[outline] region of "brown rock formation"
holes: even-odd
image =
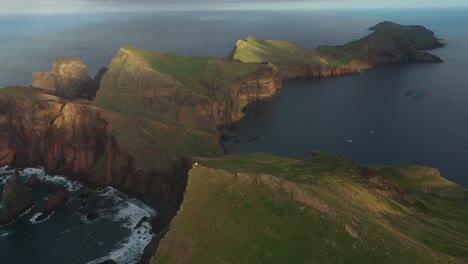
[[[267,98],[273,95],[281,86],[280,72],[277,67],[271,64],[245,64],[227,59],[213,58],[207,58],[206,70],[194,76],[189,76],[190,84],[182,79],[188,76],[179,76],[179,71],[166,72],[162,73],[155,65],[154,61],[164,61],[168,64],[177,63],[195,64],[197,59],[180,56],[181,63],[172,61],[172,56],[148,51],[144,58],[139,57],[134,53],[147,52],[133,47],[122,47],[106,72],[102,77],[99,90],[95,100],[95,104],[104,108],[120,112],[130,112],[152,118],[174,122],[206,131],[215,132],[218,126],[228,126],[237,121],[243,116],[242,110],[250,102]],[[233,78],[235,68],[247,68],[246,74]],[[214,70],[218,76],[213,77]],[[202,67],[197,64],[192,67]]]
[[[34,204],[30,193],[22,181],[22,180],[17,171],[15,171],[13,175],[7,180],[3,190],[3,196],[2,203],[3,207],[0,222],[0,224],[7,224],[15,220],[19,216],[27,210]]]
[[[341,67],[338,68],[325,66],[314,64],[299,64],[297,65],[287,65],[283,67],[281,75],[283,79],[306,78],[322,78],[340,76],[358,74],[362,72],[356,69]]]
[[[50,72],[34,72],[31,85],[32,87],[44,92],[70,99],[83,98],[90,99],[94,97],[97,89],[97,85],[93,79],[88,74],[86,65],[76,58],[69,58],[62,56],[58,56],[53,63]]]
[[[37,174],[36,176],[35,174],[31,176],[28,180],[27,187],[31,188],[32,187],[36,185],[40,182],[39,177],[38,179]]]
[[[172,217],[171,212],[176,210],[179,205],[185,185],[188,170],[191,165],[189,158],[196,153],[210,156],[222,154],[223,151],[219,144],[217,134],[212,134],[197,130],[137,116],[109,111],[86,103],[71,102],[24,87],[9,87],[0,89],[0,164],[17,167],[44,166],[47,173],[66,175],[90,184],[102,186],[109,185],[136,196],[158,209],[161,216],[157,219],[162,227]],[[187,148],[189,143],[192,149]]]
[[[46,206],[43,213],[46,214],[50,214],[56,210],[61,208],[65,206],[65,205],[68,200],[68,194],[64,188],[59,188],[55,196],[51,195],[49,195],[47,199]]]
[[[210,71],[206,73],[207,78],[200,78],[195,88],[181,86],[179,82],[157,73],[145,64],[121,51],[113,62],[127,60],[125,64],[112,63],[110,69],[102,71],[100,75],[102,85],[95,102],[71,101],[35,90],[22,87],[8,87],[0,90],[0,165],[9,165],[18,167],[44,166],[46,172],[52,174],[63,174],[93,185],[103,186],[110,185],[137,197],[158,209],[158,216],[153,227],[156,234],[164,229],[180,205],[187,180],[187,173],[191,165],[190,158],[195,155],[210,156],[224,154],[219,141],[218,126],[229,125],[241,119],[243,108],[250,102],[268,98],[280,88],[280,75],[278,69],[270,64],[247,65],[246,73],[227,82],[211,80]],[[245,67],[236,62],[213,59],[221,66]],[[198,94],[193,94],[195,89],[200,89]]]

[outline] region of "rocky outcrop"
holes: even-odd
[[[55,211],[61,208],[63,208],[68,200],[68,194],[65,189],[61,187],[57,191],[56,195],[50,195],[48,196],[46,201],[46,205],[43,211],[40,215],[36,217],[35,221],[42,221],[52,214]]]
[[[207,58],[189,58],[172,54],[163,54],[145,51],[131,47],[123,47],[108,68],[102,69],[95,79],[100,82],[99,90],[94,101],[90,102],[67,100],[79,98],[92,98],[97,86],[86,72],[86,66],[75,59],[58,58],[54,63],[50,72],[33,74],[32,89],[21,87],[9,87],[0,90],[0,166],[10,165],[18,167],[43,166],[47,173],[67,175],[83,182],[100,186],[110,185],[141,199],[158,210],[158,216],[153,226],[157,235],[149,247],[148,255],[154,254],[154,248],[167,229],[168,224],[180,206],[187,181],[187,174],[192,165],[191,156],[218,156],[224,154],[219,142],[218,128],[231,125],[242,117],[242,111],[249,103],[270,97],[279,89],[283,78],[312,77],[323,77],[356,73],[353,68],[335,67],[321,67],[294,63],[282,70],[270,63],[243,63],[234,60],[211,57]],[[399,58],[408,59],[408,53],[401,53]]]
[[[233,67],[234,71],[228,68],[224,80],[212,80],[210,68],[197,81],[196,87],[187,87],[150,67],[145,63],[121,51],[109,68],[101,71],[101,88],[94,102],[74,101],[23,87],[8,87],[0,90],[0,166],[7,165],[18,167],[43,166],[48,174],[62,174],[92,185],[115,187],[146,202],[158,211],[158,216],[153,223],[153,232],[162,234],[181,203],[192,156],[216,156],[225,153],[219,142],[218,126],[226,126],[241,119],[243,108],[251,102],[268,98],[280,88],[281,76],[276,66],[269,64],[244,64],[230,60],[208,59],[207,67],[215,65]]]
[[[98,85],[88,74],[86,65],[77,58],[69,58],[62,56],[58,56],[54,61],[49,72],[34,72],[33,74],[31,86],[36,89],[50,94],[55,95],[69,99],[75,99],[80,98],[91,99],[95,96]]]
[[[113,60],[107,72],[103,75],[98,93],[95,100],[95,104],[104,108],[120,112],[131,112],[143,116],[160,119],[211,132],[215,132],[219,126],[228,126],[237,121],[243,116],[242,110],[250,102],[267,98],[273,95],[281,86],[280,72],[275,65],[257,63],[247,64],[227,59],[215,58],[192,58],[169,54],[145,51],[132,47],[122,47]],[[171,65],[171,70],[167,70],[164,64]],[[187,67],[195,73],[187,73]]]
[[[423,41],[419,40],[419,42],[415,37],[413,43],[415,45],[415,49],[420,50],[428,50],[446,46],[436,37],[434,32],[421,25],[402,25],[392,22],[388,21],[384,21],[379,23],[376,25],[369,28],[368,30],[373,31],[404,31],[408,33],[408,37],[412,38],[412,34],[416,32],[418,33],[420,39],[423,39]]]
[[[224,152],[218,142],[218,136],[194,129],[137,116],[105,110],[87,103],[72,102],[23,87],[8,87],[0,90],[0,165],[17,167],[43,166],[48,174],[62,174],[92,185],[103,186],[113,186],[144,201],[158,210],[158,217],[155,223],[155,232],[166,225],[179,205],[187,178],[187,171],[191,165],[190,157],[198,153],[209,156],[220,155]]]
[[[421,51],[412,51],[408,56],[408,61],[411,62],[420,62],[425,63],[423,62],[431,63],[438,62],[442,62],[444,61],[437,56],[427,52]]]
[[[433,32],[421,26],[405,26],[390,22],[383,22],[370,28],[374,32],[362,38],[343,45],[335,46],[325,45],[313,50],[302,47],[292,42],[277,40],[265,40],[250,36],[245,40],[238,40],[229,57],[244,62],[272,62],[280,68],[282,79],[301,78],[319,78],[363,73],[363,71],[384,65],[390,64],[412,62],[443,62],[440,58],[435,55],[422,51],[444,46]]]
[[[31,188],[36,185],[39,184],[40,181],[37,175],[35,175],[35,174],[31,176],[28,180],[27,187],[30,188]]]
[[[0,216],[0,224],[7,224],[15,220],[19,216],[31,207],[34,203],[31,194],[22,181],[22,180],[17,171],[15,171],[13,175],[7,180],[5,185],[3,189],[3,196],[2,203],[3,207]]]
[[[281,75],[283,79],[306,78],[323,78],[341,76],[357,74],[361,73],[361,70],[349,68],[341,67],[332,67],[310,64],[299,64],[297,65],[288,65],[283,67]]]
[[[61,208],[65,206],[65,205],[68,200],[68,194],[64,188],[59,188],[56,194],[57,195],[49,195],[47,199],[46,206],[44,210],[44,213],[49,214],[56,210]]]

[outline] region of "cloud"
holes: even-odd
[[[293,0],[289,1],[285,0],[0,0],[1,11],[6,12],[52,12],[56,13],[71,12],[106,11],[146,11],[169,10],[201,10],[232,9],[236,10],[241,9],[290,9],[323,8],[363,8],[428,7],[449,7],[468,6],[468,0],[447,0],[443,1],[427,0],[394,0],[390,1],[384,0]]]

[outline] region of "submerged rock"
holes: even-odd
[[[91,188],[85,187],[81,187],[77,196],[80,199],[86,199],[92,196],[93,194],[93,192]]]
[[[113,260],[109,259],[110,260],[105,260],[105,261],[98,263],[101,264],[114,264],[118,263]]]
[[[57,192],[55,196],[51,195],[50,194],[47,198],[46,206],[42,213],[43,214],[41,214],[35,218],[36,219],[34,220],[39,222],[45,219],[49,216],[55,211],[65,206],[65,205],[68,200],[68,194],[64,188],[60,187]]]
[[[22,181],[17,171],[15,171],[13,175],[7,180],[3,190],[3,198],[2,200],[3,210],[0,216],[0,224],[7,224],[11,222],[31,207],[34,203],[31,194]]]
[[[47,205],[44,211],[44,213],[51,213],[57,209],[58,209],[64,206],[68,200],[68,194],[64,188],[59,188],[55,196],[48,196],[47,203]]]
[[[98,213],[97,213],[93,211],[92,211],[88,213],[87,216],[87,220],[92,221],[96,220],[98,217],[99,216]]]
[[[40,182],[39,177],[38,179],[37,174],[36,176],[35,174],[31,176],[28,180],[27,186],[30,188],[36,185]]]
[[[62,56],[58,56],[53,63],[50,72],[33,72],[33,76],[31,86],[34,88],[47,93],[70,99],[75,99],[80,98],[91,99],[95,96],[97,88],[97,83],[88,75],[86,65],[77,58],[69,58]]]

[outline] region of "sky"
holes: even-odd
[[[188,10],[240,10],[273,9],[323,9],[346,8],[423,8],[445,8],[468,7],[468,0],[293,0],[289,1],[281,0],[0,0],[0,13],[4,14],[27,13],[67,13],[98,12],[145,11]]]

